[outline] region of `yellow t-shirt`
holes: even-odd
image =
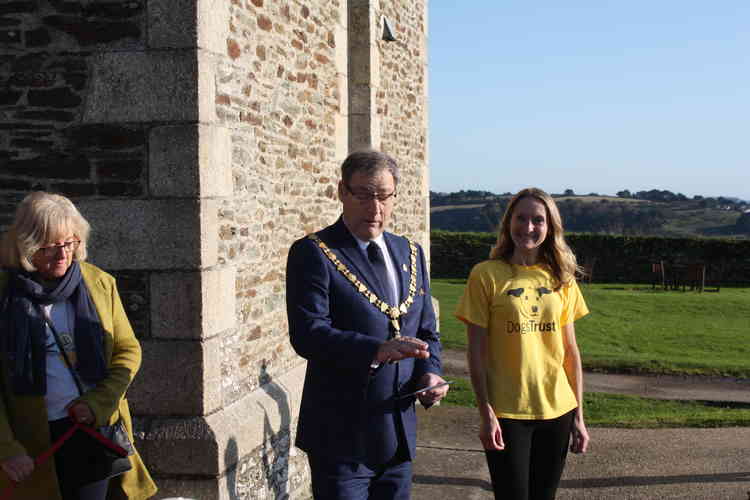
[[[488,331],[487,376],[488,397],[497,417],[520,419],[547,419],[556,418],[577,407],[577,402],[564,370],[564,343],[562,327],[589,313],[575,280],[555,291],[554,286],[555,281],[546,267],[512,265],[500,260],[489,260],[478,264],[473,268],[455,314],[461,321],[482,327]]]

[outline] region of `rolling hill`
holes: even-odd
[[[750,238],[750,206],[740,200],[735,201],[700,197],[658,201],[633,198],[593,195],[589,196],[562,195],[554,197],[559,208],[567,231],[618,234],[669,236],[716,236],[742,238]],[[484,192],[472,192],[480,195],[459,196],[455,193],[431,193],[431,228],[453,231],[494,231],[510,199],[509,195],[494,195]]]

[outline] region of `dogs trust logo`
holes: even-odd
[[[523,334],[535,332],[556,332],[556,322],[540,322],[541,308],[545,306],[545,296],[552,294],[551,290],[545,287],[527,288],[522,287],[508,290],[507,294],[515,304],[516,308],[521,316],[521,321],[508,321],[507,326],[507,333],[519,333]]]

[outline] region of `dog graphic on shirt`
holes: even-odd
[[[545,303],[547,296],[551,296],[552,290],[542,286],[533,288],[527,287],[521,287],[508,290],[507,293],[513,303],[514,307],[518,310],[521,321],[508,321],[507,328],[507,333],[519,333],[523,334],[537,332],[553,332],[557,330],[555,322],[540,322],[542,308],[545,307]]]

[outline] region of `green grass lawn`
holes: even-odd
[[[712,375],[721,375],[750,378],[750,288],[722,288],[720,292],[690,292],[653,290],[648,285],[593,284],[582,286],[583,294],[592,313],[576,322],[577,336],[585,368],[604,371]],[[466,345],[465,327],[452,315],[463,290],[465,281],[437,279],[432,282],[432,294],[440,301],[440,324],[444,348],[464,349]]]
[[[431,281],[431,291],[433,296],[438,299],[440,311],[440,326],[441,340],[443,348],[462,349],[466,348],[466,337],[464,324],[455,318],[454,314],[465,285],[465,280],[435,279]]]
[[[586,393],[584,397],[584,405],[587,425],[593,427],[659,428],[674,427],[709,427],[750,426],[750,405],[736,405],[729,407],[720,404],[695,401],[669,401],[650,399],[633,396],[597,393]],[[453,377],[453,383],[445,400],[446,404],[475,407],[475,399],[468,379]]]

